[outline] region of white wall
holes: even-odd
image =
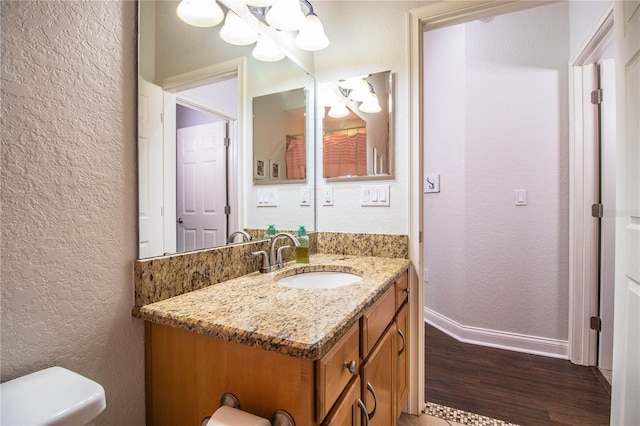
[[[425,174],[441,172],[441,194],[425,194],[425,264],[431,278],[425,289],[426,307],[461,326],[514,334],[523,338],[551,339],[561,353],[568,334],[568,87],[567,64],[569,57],[569,7],[566,2],[497,17],[489,23],[471,22],[463,27],[426,32],[425,55]],[[527,189],[528,206],[514,206],[514,189]],[[439,56],[428,49],[436,43]]]
[[[136,142],[136,2],[2,2],[2,191],[1,336],[2,382],[49,366],[58,365],[71,369],[102,384],[106,390],[107,408],[96,424],[111,425],[144,425],[144,341],[142,321],[132,318],[133,294],[132,264],[137,255]]]
[[[390,186],[390,207],[361,207],[361,186],[364,182],[326,182],[321,175],[317,175],[317,187],[328,185],[333,186],[334,206],[317,205],[317,217],[318,229],[323,231],[408,234],[409,148],[409,96],[407,18],[409,9],[424,5],[424,2],[392,1],[381,2],[373,1],[362,1],[352,2],[342,1],[338,2],[314,2],[314,8],[324,25],[331,42],[329,47],[315,54],[315,73],[318,82],[328,82],[383,71],[391,70],[395,78],[395,152],[395,179],[379,181]],[[321,144],[317,144],[317,157],[321,158]]]
[[[611,1],[593,0],[572,0],[569,2],[570,12],[570,56],[575,55],[585,42],[598,20],[603,14]]]

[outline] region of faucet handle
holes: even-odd
[[[269,268],[269,264],[268,255],[266,251],[262,250],[254,252],[251,252],[252,255],[258,256],[262,255],[262,265],[260,269],[260,272],[268,272]]]
[[[283,245],[277,249],[277,253],[276,262],[277,264],[281,264],[283,263],[282,256],[282,250],[292,247],[288,245]]]

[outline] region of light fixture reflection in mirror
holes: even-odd
[[[386,178],[392,177],[393,132],[392,125],[392,73],[388,71],[324,84],[321,88],[321,99],[325,114],[323,121],[323,177],[331,180]]]

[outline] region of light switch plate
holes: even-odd
[[[526,206],[527,204],[527,190],[525,189],[517,189],[519,190],[514,190],[514,202],[516,206]]]
[[[278,190],[274,188],[270,188],[268,189],[259,189],[256,191],[257,199],[257,207],[278,207]]]
[[[371,207],[386,206],[390,206],[390,198],[389,185],[361,185],[361,206]]]

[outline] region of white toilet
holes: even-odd
[[[0,426],[19,425],[85,425],[93,421],[106,407],[106,401],[104,389],[101,385],[81,375],[61,367],[50,367],[0,384]]]

